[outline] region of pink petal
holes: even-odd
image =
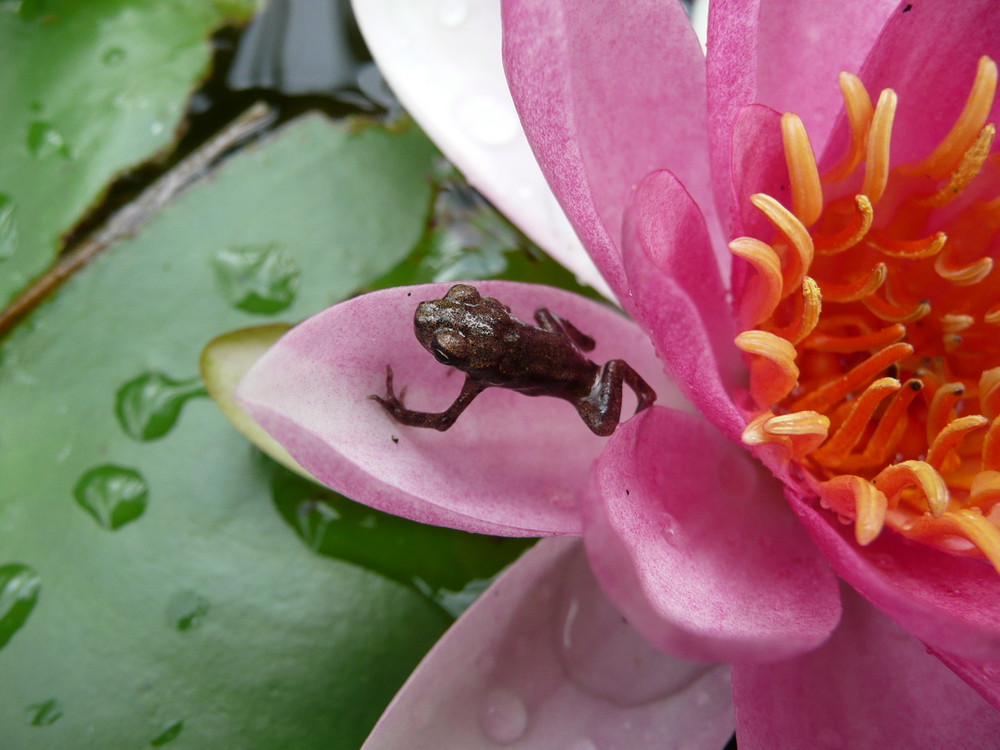
[[[735,332],[723,285],[712,257],[711,243],[699,210],[683,186],[668,172],[655,172],[643,179],[632,196],[624,222],[624,260],[628,282],[632,290],[632,311],[650,334],[658,353],[683,391],[715,425],[731,436],[738,437],[746,424],[728,395],[744,376],[744,367],[732,342]]]
[[[595,466],[592,497],[584,508],[584,537],[593,567],[606,592],[639,631],[660,648],[691,658],[746,661],[773,660],[799,654],[820,644],[836,625],[840,610],[836,578],[781,499],[780,485],[744,451],[699,419],[667,409],[653,407],[617,430]]]
[[[611,295],[548,187],[520,126],[502,69],[499,2],[443,3],[439,0],[353,0],[357,21],[381,71],[408,111],[447,156],[483,194],[550,255],[606,295]]]
[[[713,0],[710,6],[707,59],[713,171],[723,180],[729,169],[730,136],[737,111],[750,104],[760,103],[782,112],[793,111],[803,118],[818,154],[829,136],[843,105],[837,82],[839,71],[857,72],[887,19],[897,4],[897,0],[866,0],[862,2],[838,3],[825,0]]]
[[[406,403],[410,408],[437,412],[448,407],[460,391],[464,375],[441,364],[416,341],[411,323],[417,302],[444,297],[448,283],[384,290],[350,300],[327,310],[291,330],[248,374],[238,390],[242,405],[314,476],[355,500],[415,520],[488,533],[531,535],[580,532],[577,497],[587,481],[588,468],[606,443],[588,430],[571,404],[553,398],[531,398],[497,387],[483,392],[448,432],[403,426],[392,420],[368,394],[385,394],[385,367],[392,365],[398,390],[407,385]],[[530,323],[534,310],[545,305],[596,338],[595,362],[624,357],[651,385],[665,404],[682,400],[665,375],[643,333],[618,312],[570,293],[542,286],[501,282],[478,282],[477,288],[511,306],[515,315]],[[635,404],[629,391],[622,409],[626,418]]]
[[[972,85],[979,57],[985,54],[1000,60],[1000,21],[995,0],[965,0],[959,8],[950,0],[921,0],[917,2],[901,2],[898,10],[894,12],[861,71],[861,77],[875,100],[882,88],[891,87],[900,95],[893,130],[892,152],[894,161],[901,162],[925,158],[950,129],[961,111]],[[995,101],[989,122],[995,122],[1000,114],[1000,102]]]
[[[979,661],[956,656],[939,650],[931,650],[937,657],[995,708],[1000,710],[1000,661]]]
[[[542,170],[592,257],[620,298],[627,297],[619,253],[619,231],[626,202],[634,185],[651,170],[666,168],[676,173],[704,208],[712,205],[706,160],[704,64],[700,45],[679,3],[648,0],[583,2],[579,0],[505,0],[503,7],[505,65],[514,101]]]
[[[790,207],[790,197],[788,187],[788,172],[784,154],[780,124],[781,114],[771,108],[760,105],[750,105],[739,111],[733,124],[731,177],[732,191],[737,209],[734,213],[733,231],[734,235],[769,238],[774,234],[773,225],[750,203],[750,197],[756,193],[764,193]]]
[[[692,750],[718,750],[730,735],[733,727],[727,668],[678,660],[654,649],[629,627],[601,593],[588,569],[579,540],[548,539],[529,551],[464,614],[421,663],[375,728],[362,750],[494,750],[499,746],[519,750],[588,750],[617,747],[633,750],[661,750],[666,740]]]
[[[844,613],[842,622],[830,639],[817,650],[788,661],[763,665],[733,665],[734,698],[737,708],[737,737],[740,750],[781,750],[861,748],[880,748],[884,750],[939,750],[943,748],[973,750],[995,747],[1000,733],[1000,715],[924,649],[922,644],[845,587],[843,593]]]
[[[792,496],[793,507],[816,543],[830,560],[838,574],[874,604],[918,638],[934,648],[976,660],[1000,661],[1000,580],[992,567],[981,561],[958,557],[907,541],[888,529],[870,545],[860,548],[854,541],[852,527],[841,525],[832,513],[820,510],[807,500]]]

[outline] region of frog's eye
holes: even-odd
[[[437,332],[432,342],[430,349],[437,360],[443,364],[450,365],[455,365],[467,359],[469,346],[468,342],[462,334],[451,329],[444,329]]]
[[[465,284],[457,284],[452,287],[445,296],[448,300],[465,304],[473,304],[477,302],[481,299],[481,295],[475,287]]]

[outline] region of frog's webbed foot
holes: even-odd
[[[623,383],[628,385],[636,395],[637,401],[636,413],[652,405],[656,399],[656,394],[634,369],[623,360],[615,359],[605,364],[590,394],[576,404],[578,412],[590,429],[596,434],[602,437],[612,435],[620,420]]]
[[[588,352],[595,348],[595,340],[588,335],[583,333],[570,322],[543,307],[536,310],[534,316],[539,327],[547,331],[564,333],[581,351]]]
[[[488,386],[467,378],[460,394],[453,404],[443,412],[433,413],[416,411],[405,408],[402,401],[405,389],[400,392],[399,398],[394,394],[392,366],[387,366],[386,387],[386,396],[370,395],[369,398],[379,403],[393,419],[403,425],[435,429],[443,432],[453,425],[457,418],[478,394]]]

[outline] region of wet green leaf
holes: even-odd
[[[0,2],[0,176],[0,305],[46,268],[54,259],[61,237],[102,194],[112,177],[168,147],[174,141],[190,92],[207,70],[210,60],[209,35],[222,24],[247,20],[259,0],[173,0],[164,3],[133,0],[7,0]],[[17,232],[4,231],[15,219]]]
[[[214,260],[222,248],[277,246],[303,270],[283,318],[294,322],[341,298],[406,257],[424,230],[433,150],[417,131],[396,136],[373,126],[352,133],[318,116],[307,118],[227,161],[219,171],[169,205],[133,238],[105,252],[19,325],[0,348],[0,477],[0,699],[3,750],[39,750],[166,746],[172,748],[232,747],[355,750],[390,697],[451,620],[429,590],[438,585],[462,589],[462,576],[487,575],[507,558],[456,545],[449,554],[465,566],[463,574],[434,569],[418,560],[436,540],[389,530],[385,549],[354,549],[341,536],[369,523],[332,503],[348,523],[328,525],[316,554],[281,515],[316,492],[289,485],[288,475],[250,446],[207,398],[190,399],[175,411],[178,386],[196,372],[202,348],[220,333],[271,319],[243,309],[219,287]],[[407,554],[431,581],[423,593],[407,575]]]

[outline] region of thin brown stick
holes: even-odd
[[[6,309],[0,312],[0,337],[6,335],[15,325],[92,259],[117,242],[134,234],[167,204],[174,200],[217,164],[220,158],[240,142],[266,127],[275,119],[277,113],[265,103],[257,103],[153,183],[135,199],[111,216],[108,221],[79,243],[62,254],[56,262],[17,296]]]

